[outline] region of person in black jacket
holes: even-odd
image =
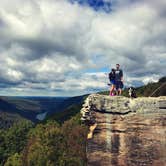
[[[110,94],[108,95],[113,96],[114,96],[115,84],[115,68],[114,70],[113,68],[109,74],[109,78],[111,85],[110,83],[111,87],[110,90]]]

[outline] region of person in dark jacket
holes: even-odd
[[[111,85],[110,83],[111,87],[110,90],[110,94],[108,95],[113,96],[114,96],[115,84],[115,68],[114,70],[113,68],[109,74],[109,78]]]

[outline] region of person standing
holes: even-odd
[[[116,93],[117,95],[121,95],[122,94],[123,82],[123,72],[121,68],[120,70],[120,64],[116,64],[115,75],[115,79]]]
[[[115,68],[114,70],[113,68],[109,74],[109,78],[111,85],[110,83],[111,87],[110,90],[110,94],[108,95],[113,96],[114,96],[115,84]]]

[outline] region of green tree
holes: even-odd
[[[27,143],[28,137],[28,132],[33,126],[33,124],[31,122],[27,121],[22,121],[22,122],[15,124],[7,130],[1,130],[0,133],[0,164],[3,165],[7,159],[8,157],[12,156],[16,153],[20,153],[24,148]]]
[[[17,153],[13,154],[15,155],[10,156],[4,165],[5,166],[23,166],[23,164],[22,160],[21,155],[20,155]]]
[[[54,166],[57,162],[60,155],[62,154],[61,150],[61,142],[63,142],[63,138],[59,125],[55,122],[51,121],[44,125],[42,124],[37,125],[37,127],[30,132],[30,137],[29,142],[25,149],[23,153],[24,155],[24,160],[28,166],[44,166],[54,164]]]
[[[56,165],[61,166],[81,166],[85,165],[86,161],[86,145],[87,127],[86,127],[80,123],[80,115],[78,114],[71,119],[72,120],[65,121],[65,123],[61,126],[54,121],[50,121],[45,124],[40,124],[30,131],[29,136],[29,141],[22,154],[23,155],[24,165],[29,166],[52,166]]]

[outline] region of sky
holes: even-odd
[[[91,93],[98,91],[108,90],[108,74],[111,69],[115,67],[116,63],[119,63],[124,73],[124,81],[125,87],[132,86],[139,86],[151,82],[156,81],[161,77],[165,75],[166,59],[166,0],[24,0],[0,0],[0,95],[25,96],[73,96]]]

